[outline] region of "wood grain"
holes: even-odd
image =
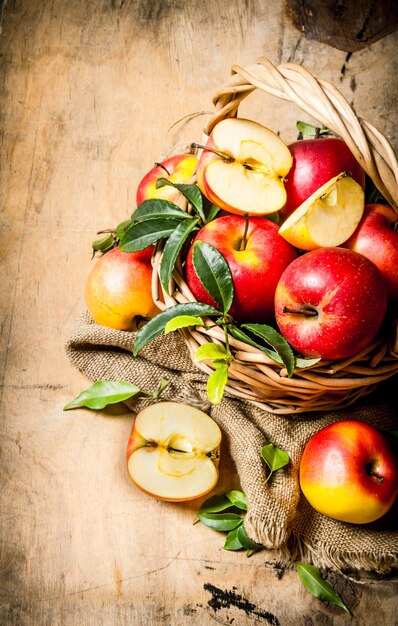
[[[283,3],[248,2],[213,0],[174,2],[170,0],[10,0],[4,5],[1,41],[1,246],[2,286],[0,298],[1,340],[1,405],[0,624],[9,626],[142,625],[279,624],[346,624],[347,617],[314,599],[301,586],[294,572],[265,565],[263,552],[250,557],[222,550],[223,537],[192,521],[200,502],[183,505],[161,503],[138,492],[129,482],[125,468],[125,449],[133,418],[127,413],[62,412],[62,407],[89,383],[70,366],[63,349],[83,302],[83,287],[90,265],[90,243],[99,229],[116,225],[133,211],[136,184],[152,164],[168,152],[200,137],[206,114],[172,125],[189,114],[210,111],[212,95],[227,78],[232,64],[249,65],[259,56],[268,56],[276,63],[289,60],[304,64],[328,80],[335,80],[361,115],[386,132],[396,148],[398,143],[394,115],[397,99],[396,35],[391,35],[346,60],[345,53],[307,39],[285,21]],[[396,623],[396,581],[360,583],[337,576],[336,583],[353,612],[352,624]],[[294,138],[297,111],[257,93],[241,109],[245,113],[281,132],[287,140]],[[219,490],[237,486],[237,478],[225,444]]]

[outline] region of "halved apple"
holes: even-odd
[[[326,183],[315,192],[288,217],[279,228],[279,234],[295,247],[304,250],[310,250],[321,247],[339,246],[343,243],[352,235],[359,223],[364,210],[364,192],[361,186],[350,176],[343,172]]]
[[[197,165],[197,183],[203,194],[212,202],[221,208],[234,214],[265,215],[277,211],[286,203],[286,194],[284,186],[284,179],[292,165],[292,157],[288,148],[279,136],[269,129],[253,121],[240,118],[227,118],[217,124],[210,135]]]
[[[177,502],[197,498],[211,491],[218,481],[218,467],[220,455],[221,431],[215,421],[207,414],[191,406],[174,402],[163,402],[147,406],[136,416],[127,447],[127,467],[130,478],[141,490],[159,499]]]

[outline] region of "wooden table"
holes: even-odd
[[[0,624],[10,626],[194,625],[226,624],[321,625],[397,623],[397,583],[389,581],[361,584],[335,576],[335,583],[354,613],[352,618],[312,598],[298,580],[295,572],[267,566],[260,552],[251,557],[222,550],[223,538],[200,524],[192,525],[198,504],[176,505],[154,500],[135,490],[125,472],[125,449],[133,418],[126,411],[98,413],[81,410],[63,412],[63,406],[90,383],[70,365],[63,348],[83,304],[84,283],[91,264],[90,244],[99,229],[115,226],[133,211],[136,184],[156,160],[185,142],[199,139],[206,115],[197,116],[190,124],[172,125],[188,114],[209,112],[213,93],[228,77],[232,63],[251,64],[261,54],[274,62],[293,61],[336,83],[359,113],[384,131],[396,148],[398,141],[395,119],[397,96],[397,36],[393,34],[354,54],[308,39],[285,18],[283,2],[212,0],[175,2],[167,0],[10,0],[2,5],[1,64],[2,107],[1,222],[1,368],[2,380],[1,413]],[[297,110],[256,93],[242,107],[242,112],[281,132],[287,141],[294,138]],[[219,490],[238,485],[226,452]]]

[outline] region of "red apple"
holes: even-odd
[[[317,249],[304,254],[291,263],[284,272],[277,286],[275,296],[275,315],[280,331],[295,350],[307,357],[318,357],[328,360],[343,359],[357,354],[373,340],[380,328],[385,316],[387,305],[387,291],[384,279],[374,263],[362,255],[347,249],[330,247]]]
[[[249,217],[245,242],[242,244],[247,220],[243,216],[229,215],[216,219],[204,226],[196,236],[188,253],[185,270],[187,283],[196,299],[201,302],[216,305],[199,280],[193,264],[193,247],[198,240],[204,241],[216,248],[224,257],[228,264],[232,275],[234,286],[234,297],[230,313],[235,320],[250,322],[264,322],[274,317],[274,295],[277,283],[283,271],[296,257],[295,249],[278,234],[278,226],[266,218],[258,217]]]
[[[398,215],[391,207],[380,204],[371,204],[365,206],[365,210],[362,218],[352,237],[343,245],[362,254],[374,262],[382,273],[386,281],[389,296],[390,300],[398,300],[398,234],[397,230],[398,224]]]
[[[347,146],[342,140],[336,137],[325,137],[321,138],[300,140],[289,145],[290,151],[293,157],[293,164],[285,180],[285,188],[287,196],[287,201],[281,211],[284,217],[288,216],[323,185],[342,172],[347,171],[354,180],[363,188],[365,184],[365,172],[356,160]]]
[[[388,442],[381,432],[363,422],[355,420],[342,420],[329,425],[321,429],[308,441],[300,461],[300,484],[303,494],[314,508],[321,513],[335,519],[346,522],[360,524],[373,522],[387,513],[392,506],[398,494],[398,461]]]
[[[166,185],[157,189],[156,184],[159,178],[165,178],[174,183],[181,184],[189,183],[194,173],[197,162],[196,156],[189,154],[180,154],[169,157],[160,164],[156,164],[143,178],[138,186],[136,194],[136,200],[137,206],[145,200],[149,199],[158,198],[173,201],[178,197],[179,193],[173,186]]]

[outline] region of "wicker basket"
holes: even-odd
[[[320,361],[310,368],[297,369],[290,379],[284,367],[270,359],[261,351],[229,336],[229,342],[234,358],[230,368],[226,391],[234,396],[251,402],[269,412],[283,414],[344,408],[372,390],[374,386],[398,372],[398,321],[393,314],[387,327],[367,348],[352,358],[341,361]],[[300,66],[287,64],[276,67],[265,58],[261,58],[253,66],[245,68],[233,65],[231,79],[214,97],[215,111],[205,129],[206,136],[221,119],[237,116],[240,102],[256,89],[293,103],[310,116],[342,138],[382,194],[397,211],[398,203],[398,163],[390,144],[384,136],[369,123],[358,118],[342,94],[330,83],[316,78]],[[196,301],[183,278],[182,259],[173,275],[174,287],[171,297],[159,289],[158,272],[162,252],[160,248],[154,257],[153,297],[161,309],[180,303]],[[225,341],[224,333],[219,327],[205,328],[212,324],[209,320],[205,326],[180,330],[193,356],[200,345],[210,341],[221,344]],[[209,374],[213,371],[210,365],[201,362],[198,367]]]

